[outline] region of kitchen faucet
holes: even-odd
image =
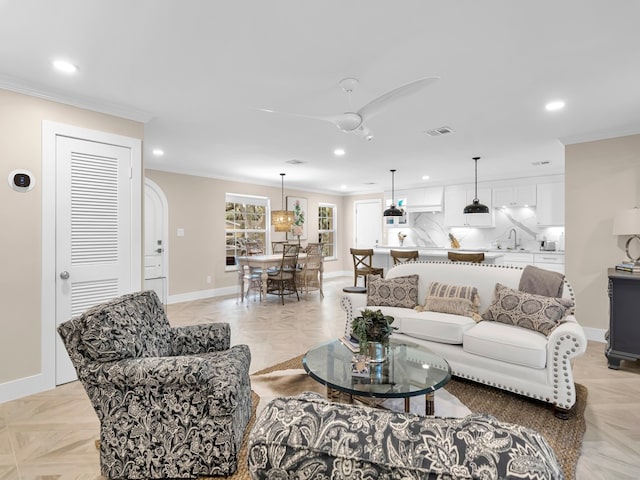
[[[517,243],[517,232],[515,228],[512,228],[509,232],[508,240],[509,239],[511,239],[511,236],[512,232],[514,236],[513,243],[513,250],[517,249],[518,244]]]

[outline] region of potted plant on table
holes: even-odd
[[[369,357],[371,362],[381,362],[385,360],[385,348],[388,343],[389,337],[395,328],[391,326],[394,320],[393,316],[385,315],[379,310],[364,309],[359,316],[352,320],[352,333],[358,339],[360,346],[360,353]]]

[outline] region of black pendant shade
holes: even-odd
[[[384,217],[394,217],[403,216],[403,211],[395,207],[394,188],[394,176],[396,169],[391,170],[392,176],[392,202],[391,206],[384,211],[383,214]]]
[[[475,162],[475,194],[473,202],[464,208],[464,214],[489,213],[489,208],[485,205],[480,203],[478,199],[477,190],[477,162],[481,157],[472,157]]]

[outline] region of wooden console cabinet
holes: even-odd
[[[620,369],[620,360],[629,360],[633,361],[640,358],[640,275],[620,271],[608,268],[610,309],[610,324],[608,334],[608,343],[606,353],[609,369]]]

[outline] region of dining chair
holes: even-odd
[[[479,263],[484,262],[485,256],[483,252],[477,253],[468,253],[448,252],[448,259],[453,262],[464,262]]]
[[[395,265],[412,261],[417,261],[419,258],[419,254],[418,250],[395,250],[391,249],[390,254],[393,259],[394,266]]]
[[[264,246],[262,242],[258,240],[247,240],[246,243],[246,252],[248,256],[255,255],[260,255],[264,254]]]
[[[357,286],[358,277],[362,276],[364,279],[364,285],[366,288],[367,275],[371,274],[383,276],[384,272],[384,268],[372,267],[374,253],[373,249],[361,249],[351,248],[350,252],[353,258],[354,272],[354,286]]]
[[[267,293],[278,295],[281,297],[282,304],[284,305],[284,296],[293,294],[295,293],[299,302],[299,296],[296,284],[296,277],[299,249],[298,244],[286,244],[283,249],[281,262],[279,267],[268,269],[267,272],[268,277],[267,282]]]
[[[321,298],[324,297],[321,272],[323,259],[321,252],[321,247],[316,246],[320,244],[315,244],[312,248],[306,247],[306,258],[301,268],[296,274],[296,283],[300,291],[304,292],[306,296],[312,290],[319,290]]]
[[[308,254],[315,254],[323,256],[323,243],[308,243],[304,249],[304,252]]]
[[[284,241],[273,241],[271,242],[272,248],[272,253],[275,254],[282,253],[284,246],[288,242]]]
[[[245,258],[238,258],[237,261],[238,271],[238,275],[239,297],[241,302],[248,298],[250,293],[254,291],[254,302],[255,300],[255,292],[259,293],[260,299],[262,301],[262,270],[258,268],[253,268],[249,266],[249,261]]]

